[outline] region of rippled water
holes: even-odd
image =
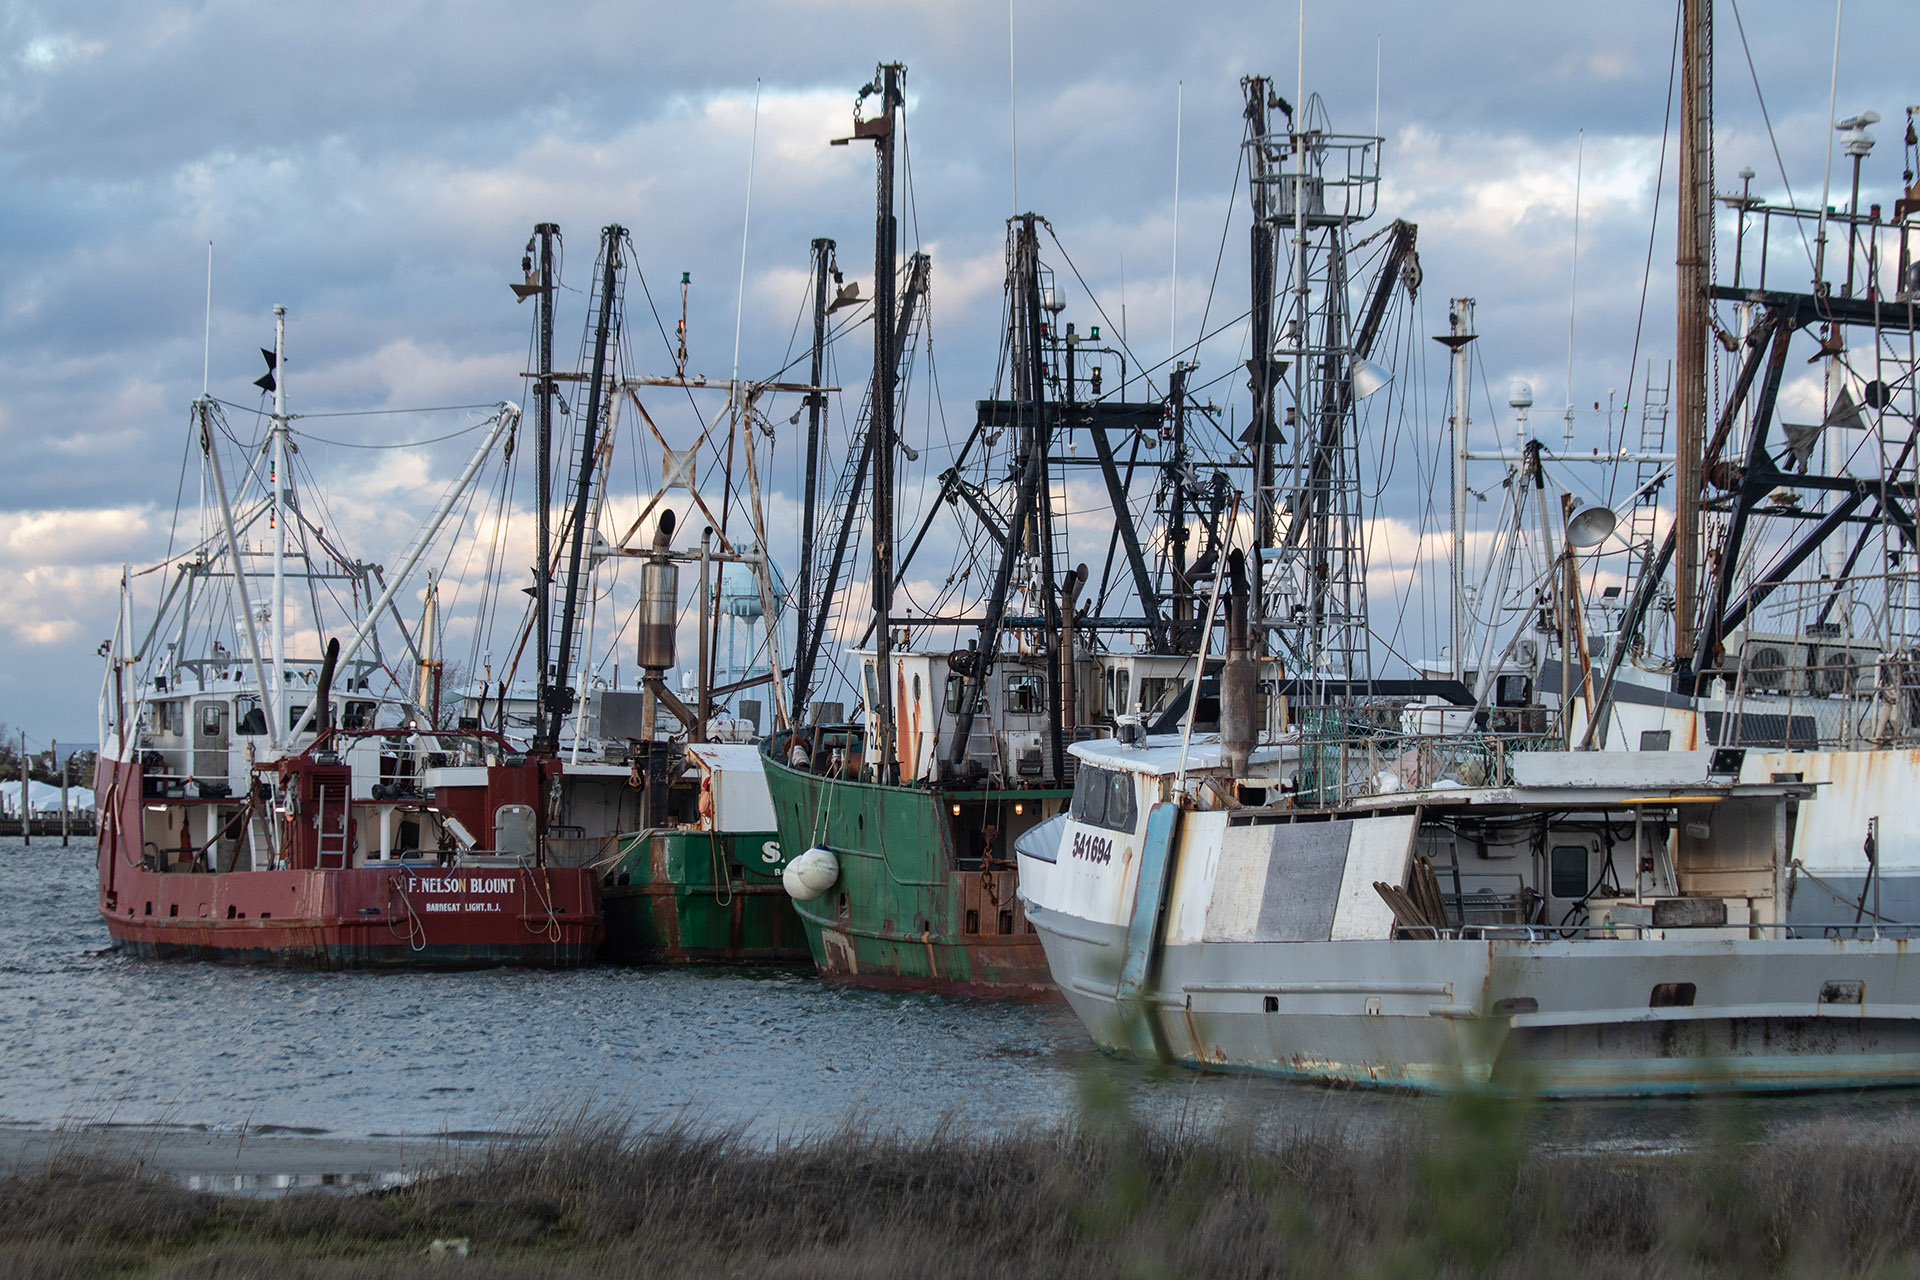
[[[1090,1080],[1114,1081],[1139,1113],[1207,1122],[1246,1120],[1362,1136],[1390,1131],[1431,1107],[1425,1100],[1177,1071],[1154,1076],[1092,1054],[1066,1007],[1011,1005],[821,987],[805,970],[603,968],[559,974],[497,970],[458,974],[306,973],[126,959],[112,952],[95,912],[92,843],[36,840],[30,848],[0,840],[0,1123],[32,1125],[145,1124],[306,1131],[351,1136],[508,1132],[574,1109],[622,1113],[643,1124],[682,1120],[746,1128],[762,1136],[823,1130],[854,1120],[875,1128],[924,1131],[943,1121],[962,1131],[1004,1131],[1073,1117]],[[1548,1141],[1646,1150],[1686,1141],[1714,1116],[1686,1103],[1656,1102],[1544,1111]],[[1760,1132],[1777,1134],[1805,1126],[1920,1129],[1920,1093],[1898,1091],[1752,1103]]]

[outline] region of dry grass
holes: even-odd
[[[129,1169],[73,1156],[0,1182],[0,1275],[205,1277],[574,1276],[906,1277],[993,1276],[996,1280],[1182,1276],[1745,1276],[1920,1275],[1920,1151],[1898,1143],[1744,1142],[1736,1132],[1691,1153],[1656,1157],[1544,1154],[1526,1141],[1526,1107],[1470,1099],[1440,1108],[1428,1125],[1370,1145],[1324,1136],[1277,1141],[1243,1133],[1186,1134],[1140,1129],[1120,1110],[1094,1111],[1076,1127],[982,1141],[852,1134],[764,1149],[731,1136],[676,1130],[635,1135],[615,1121],[569,1123],[539,1140],[494,1149],[402,1190],[355,1196],[316,1192],[263,1201],[195,1193]],[[435,1261],[425,1256],[431,1240],[468,1237],[470,1257]]]

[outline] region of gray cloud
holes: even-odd
[[[0,713],[38,733],[90,736],[96,642],[111,627],[106,566],[164,551],[189,398],[199,391],[206,244],[216,242],[211,374],[215,394],[249,404],[275,301],[291,307],[291,384],[299,407],[316,410],[517,399],[529,315],[505,291],[531,222],[557,220],[567,231],[569,282],[584,287],[599,225],[622,221],[664,312],[679,271],[692,271],[695,367],[723,374],[731,360],[750,104],[757,76],[763,97],[741,358],[750,373],[784,361],[810,238],[836,236],[849,274],[868,275],[871,161],[861,150],[825,148],[879,57],[910,63],[911,234],[936,247],[934,325],[948,424],[963,424],[992,379],[1008,181],[1006,7],[985,4],[375,4],[13,4],[0,19],[0,494],[7,569],[32,578],[0,636]],[[1477,295],[1490,382],[1530,376],[1544,406],[1562,398],[1574,133],[1587,131],[1575,389],[1584,404],[1628,386],[1673,33],[1672,5],[1518,6],[1316,3],[1307,16],[1307,75],[1343,129],[1372,128],[1377,43],[1391,215],[1420,220],[1427,282],[1419,324],[1437,333],[1449,294]],[[1295,12],[1289,5],[1130,3],[1016,6],[1021,205],[1046,213],[1106,304],[1117,312],[1124,270],[1130,337],[1151,361],[1166,353],[1175,82],[1184,100],[1179,260],[1181,340],[1242,310],[1244,211],[1227,203],[1239,136],[1239,76],[1261,70],[1293,97]],[[1823,155],[1832,12],[1751,0],[1740,9],[1796,194],[1816,199]],[[1913,21],[1901,0],[1856,0],[1848,9],[1840,111],[1872,106],[1889,118],[1871,172],[1874,198],[1891,199]],[[1749,163],[1768,197],[1782,194],[1729,5],[1719,5],[1721,176]],[[1671,227],[1655,238],[1641,355],[1669,350]],[[339,438],[416,439],[436,433],[433,419],[339,419]],[[658,362],[661,345],[637,283],[630,289],[630,338],[638,363]],[[366,459],[313,452],[327,483],[352,486]],[[1232,368],[1238,331],[1201,352],[1204,379]],[[430,450],[429,475],[449,476],[465,452],[458,440]],[[865,377],[858,339],[839,355],[843,382]],[[581,300],[573,297],[563,352],[578,342]],[[1230,213],[1216,297],[1207,288]]]

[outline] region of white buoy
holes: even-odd
[[[830,890],[837,881],[839,873],[837,857],[829,849],[815,845],[789,862],[782,872],[782,884],[791,898],[802,902],[815,900]]]

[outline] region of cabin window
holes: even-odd
[[[376,703],[368,701],[348,701],[345,706],[343,727],[347,729],[372,729],[375,725]]]
[[[243,736],[257,736],[266,734],[267,726],[259,699],[254,696],[242,696],[235,699],[236,732]]]
[[[1140,706],[1143,711],[1152,712],[1161,708],[1175,682],[1169,678],[1159,677],[1148,677],[1140,680]]]
[[[1589,888],[1588,873],[1589,851],[1586,845],[1556,845],[1551,848],[1549,873],[1551,897],[1563,900],[1573,900],[1585,897]]]
[[[203,736],[214,737],[221,735],[224,729],[225,708],[218,703],[208,703],[201,706],[201,732]]]
[[[288,710],[288,726],[289,732],[297,727],[307,708],[307,704],[296,704],[290,706]]]
[[[1084,765],[1078,771],[1070,811],[1076,820],[1093,825],[1103,825],[1106,813],[1109,771]]]
[[[1110,709],[1114,715],[1126,715],[1131,709],[1129,701],[1130,687],[1130,672],[1123,669],[1112,673],[1113,678],[1110,700]]]
[[[1121,831],[1132,831],[1137,815],[1133,774],[1083,765],[1078,771],[1071,806],[1071,816],[1084,823]]]
[[[1024,672],[1014,672],[1007,675],[1005,687],[1006,699],[1005,708],[1008,714],[1037,714],[1042,710],[1044,703],[1044,679],[1036,673]]]
[[[1114,772],[1109,775],[1105,820],[1105,825],[1115,829],[1131,831],[1134,825],[1135,811],[1132,775],[1121,772]]]
[[[171,734],[180,734],[186,731],[185,703],[177,700],[165,700],[154,703],[155,713],[155,728],[160,732]]]
[[[965,677],[956,674],[947,676],[944,700],[946,712],[956,714],[960,711],[964,699]],[[985,714],[987,710],[984,689],[976,696],[974,710],[976,714]]]
[[[869,714],[876,713],[880,703],[875,668],[872,663],[863,664],[863,671],[865,694],[865,705]]]
[[[912,690],[912,699],[917,709],[922,695],[922,683],[919,675],[915,674],[912,678],[911,686]]]

